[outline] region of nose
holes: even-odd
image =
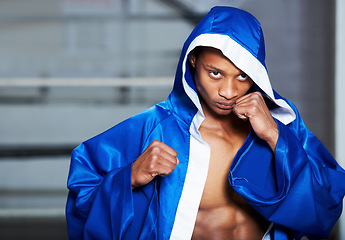
[[[228,100],[229,100],[237,96],[238,90],[237,92],[237,87],[235,81],[232,79],[223,79],[223,80],[220,85],[219,88],[218,92],[219,96],[220,96]]]

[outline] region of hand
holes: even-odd
[[[179,162],[176,157],[177,155],[176,151],[167,145],[159,141],[155,140],[150,144],[147,148],[134,162],[132,168],[132,177],[131,175],[132,183],[132,188],[137,187],[143,186],[152,181],[154,177],[158,175],[163,176],[169,175],[175,168],[175,167]]]
[[[243,96],[236,100],[235,107],[234,105],[233,111],[239,118],[245,120],[249,120],[252,127],[257,136],[264,140],[268,143],[274,153],[278,138],[279,134],[278,127],[269,110],[260,92],[255,92]]]

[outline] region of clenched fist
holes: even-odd
[[[169,175],[175,168],[175,167],[179,162],[177,158],[177,152],[173,149],[167,145],[155,139],[147,148],[134,162],[132,168],[132,174],[131,179],[133,188],[138,187],[145,185],[151,181],[158,175],[163,176]]]
[[[252,127],[257,136],[266,141],[274,152],[276,146],[279,134],[278,127],[269,110],[260,92],[255,92],[243,96],[236,100],[235,106],[233,108],[233,112],[241,119],[245,120],[249,120]]]

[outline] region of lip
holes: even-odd
[[[228,103],[216,102],[216,104],[218,107],[219,108],[225,110],[230,110],[234,107],[234,103]]]

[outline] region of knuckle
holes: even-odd
[[[257,105],[252,105],[250,108],[251,113],[252,112],[256,112],[258,108]]]
[[[151,152],[154,154],[160,154],[162,149],[158,146],[154,146],[151,148]]]
[[[172,173],[174,169],[175,168],[168,168],[164,171],[164,175],[168,175]]]
[[[155,171],[156,170],[156,166],[155,162],[151,162],[148,166],[149,171]]]
[[[159,154],[155,153],[154,152],[151,156],[151,160],[153,160],[150,162],[157,162],[159,160],[160,156]]]
[[[253,107],[255,107],[259,105],[260,101],[260,99],[258,98],[252,98],[250,102]]]
[[[257,102],[261,101],[261,94],[259,93],[253,93],[252,97],[251,98],[252,101],[256,101]]]
[[[153,140],[150,145],[151,148],[157,147],[161,146],[161,142],[157,140]]]
[[[174,149],[173,152],[173,154],[171,154],[175,157],[177,157],[177,153]]]

